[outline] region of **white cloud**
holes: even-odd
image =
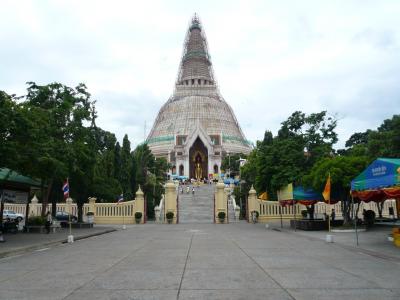
[[[159,109],[172,93],[188,22],[194,12],[198,12],[205,28],[216,74],[223,95],[233,108],[245,134],[250,140],[261,139],[266,129],[276,132],[282,122],[296,109],[310,113],[325,110],[340,117],[338,129],[340,141],[338,146],[343,146],[346,139],[354,132],[377,127],[383,120],[398,112],[400,91],[398,87],[400,63],[399,45],[400,31],[400,3],[396,1],[344,1],[146,1],[3,1],[0,13],[0,88],[10,93],[24,94],[26,80],[43,84],[57,81],[73,86],[84,81],[97,102],[99,114],[98,123],[102,128],[116,133],[120,141],[127,132],[134,145],[142,141],[145,120],[149,131]]]

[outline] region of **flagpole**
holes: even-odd
[[[332,212],[331,207],[330,196],[328,202],[330,214],[328,217],[328,231],[330,234],[331,230],[331,214]]]
[[[123,221],[123,229],[126,229],[125,221],[124,216],[125,218],[125,206],[122,207]]]

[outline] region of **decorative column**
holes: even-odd
[[[253,211],[257,211],[259,214],[259,207],[256,192],[253,186],[252,186],[249,192],[248,201],[248,209],[247,213],[248,221],[251,221],[251,212]]]
[[[177,194],[175,185],[172,180],[170,180],[166,183],[165,188],[165,214],[169,212],[173,212],[173,218],[172,223],[175,224],[178,222],[177,215],[178,214],[177,207]],[[164,216],[165,221],[167,221],[166,216]]]
[[[135,202],[135,214],[136,212],[140,212],[142,213],[142,217],[140,223],[141,224],[145,223],[144,222],[144,194],[139,185],[139,187],[136,193]]]
[[[66,212],[72,215],[72,207],[73,199],[69,197],[66,200]]]
[[[95,205],[97,198],[95,197],[89,197],[88,201],[89,203],[89,209],[88,211],[93,213],[95,217],[96,213]]]
[[[39,204],[38,203],[38,199],[35,194],[34,197],[31,199],[31,203],[29,205],[29,216],[35,216],[39,215],[37,213]]]
[[[222,223],[226,222],[227,218],[227,200],[225,196],[224,189],[225,186],[221,179],[220,179],[218,183],[216,185],[215,204],[215,219],[216,217],[215,223]],[[219,212],[223,212],[225,213],[225,217],[223,222],[221,222],[219,217],[218,216]]]
[[[95,206],[97,198],[95,197],[89,197],[88,202],[88,212],[94,213],[93,214],[93,216],[89,216],[88,215],[87,220],[89,223],[93,223],[95,222],[96,212],[96,208]]]

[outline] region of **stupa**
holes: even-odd
[[[161,108],[146,141],[153,154],[157,157],[165,157],[172,166],[171,175],[184,176],[190,178],[201,179],[219,176],[221,169],[221,163],[224,156],[238,153],[249,154],[252,145],[246,140],[232,109],[220,94],[213,70],[205,35],[198,17],[195,15],[191,21],[185,39],[183,53],[173,94]]]

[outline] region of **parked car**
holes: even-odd
[[[14,220],[18,220],[16,221],[20,222],[24,219],[24,215],[22,214],[16,213],[12,210],[3,210],[3,220],[8,220],[6,219]]]
[[[61,227],[62,226],[66,226],[68,224],[69,220],[69,218],[70,214],[64,211],[57,211],[56,214],[55,219],[60,222]],[[78,218],[76,216],[72,215],[71,216],[71,222],[77,222]]]

